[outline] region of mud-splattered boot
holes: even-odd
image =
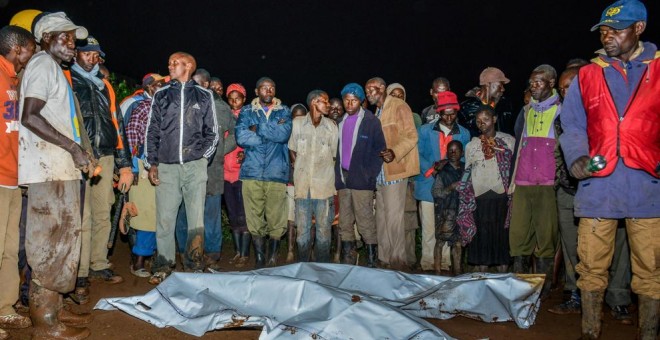
[[[30,314],[34,328],[32,336],[32,340],[50,340],[54,339],[67,340],[75,340],[87,338],[90,334],[89,328],[77,328],[68,326],[58,320],[58,315],[62,307],[61,302],[61,297],[59,293],[42,287],[32,282],[30,286],[30,293],[29,300]]]
[[[653,299],[649,296],[639,295],[639,322],[637,340],[654,340],[657,338],[658,330],[658,311],[660,307],[660,299]]]
[[[463,273],[462,264],[463,263],[462,258],[462,245],[459,243],[454,243],[454,244],[451,248],[451,255],[452,271],[455,276],[457,275],[461,275]]]
[[[601,331],[601,320],[603,297],[604,293],[601,291],[582,291],[581,300],[582,298],[582,335],[581,339],[598,339]]]

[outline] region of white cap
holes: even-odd
[[[79,39],[85,39],[88,35],[87,29],[81,26],[76,25],[68,18],[64,12],[58,12],[54,13],[48,14],[40,18],[34,27],[34,31],[33,34],[39,44],[44,33],[51,32],[63,32],[75,30],[76,38]]]

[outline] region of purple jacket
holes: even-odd
[[[614,171],[609,177],[593,177],[580,181],[575,199],[575,215],[579,217],[618,218],[655,218],[660,217],[660,180],[641,170],[632,169],[626,166],[620,159]],[[580,156],[589,155],[589,146],[587,132],[587,121],[577,77],[576,77],[569,88],[561,113],[561,124],[564,132],[560,137],[560,143],[564,153],[566,164],[570,167]],[[606,80],[618,112],[622,118],[625,114],[625,108],[642,77],[646,78],[647,65],[642,61],[654,59],[657,48],[654,44],[646,42],[642,53],[627,64],[623,64],[620,60],[604,57],[609,64],[617,63],[627,70],[627,75],[621,73],[613,67],[607,67],[603,68]],[[650,81],[660,81],[659,74],[649,74]]]

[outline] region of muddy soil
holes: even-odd
[[[115,272],[123,276],[125,280],[122,284],[113,285],[94,283],[91,288],[90,303],[81,306],[73,305],[72,310],[90,312],[96,317],[90,327],[93,335],[88,339],[198,339],[172,328],[161,329],[119,311],[101,311],[92,309],[99,299],[105,297],[120,297],[142,295],[154,288],[145,278],[139,278],[130,274],[129,267],[130,252],[127,244],[117,240],[116,248],[111,259]],[[449,320],[439,320],[427,319],[432,323],[453,337],[461,339],[578,339],[580,334],[580,315],[556,315],[546,312],[547,308],[562,301],[562,291],[555,291],[548,300],[543,302],[534,326],[526,330],[520,329],[512,322],[490,324],[458,316]],[[603,318],[603,339],[635,339],[636,325],[623,325],[611,317],[609,309],[605,307]],[[220,339],[229,340],[258,339],[261,330],[249,329],[233,329],[208,332],[202,339]],[[233,255],[232,245],[225,245],[221,262],[226,271],[238,270],[226,261]],[[13,339],[30,339],[31,329],[9,331]],[[284,251],[279,258],[284,259]],[[634,314],[635,323],[638,315]]]

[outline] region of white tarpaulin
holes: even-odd
[[[452,277],[413,274],[355,266],[334,264],[299,263],[286,266],[243,272],[229,272],[209,274],[174,273],[158,286],[144,296],[101,299],[95,309],[112,310],[118,309],[160,327],[173,327],[191,335],[202,336],[205,332],[218,329],[242,327],[263,327],[261,339],[294,339],[298,338],[337,339],[450,339],[453,338],[422,318],[447,319],[459,315],[490,322],[514,321],[522,329],[533,325],[539,305],[539,296],[544,276],[526,275],[475,273]]]

